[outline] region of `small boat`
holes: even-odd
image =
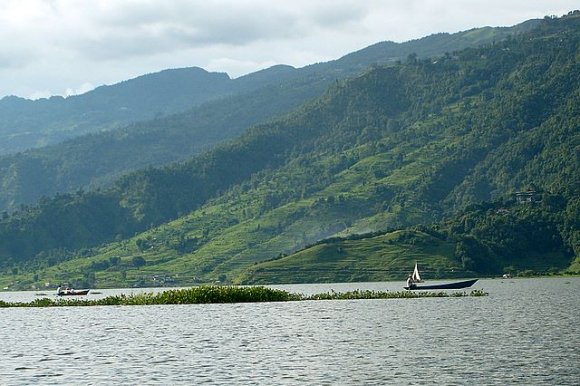
[[[414,269],[413,274],[412,272],[411,278],[414,283],[422,283],[423,281],[420,276],[418,268],[418,264],[416,262]]]
[[[422,286],[415,285],[409,286],[405,286],[404,289],[409,290],[425,290],[448,289],[461,289],[471,287],[474,283],[478,281],[478,279],[472,279],[470,280],[463,281],[448,283],[437,284],[431,285],[420,285]]]
[[[403,289],[410,290],[426,290],[449,289],[461,289],[471,287],[479,279],[474,279],[456,282],[428,285],[418,285],[415,283],[422,283],[422,281],[418,270],[418,266],[416,262],[413,273],[408,277],[407,284]]]
[[[90,289],[77,290],[73,289],[67,289],[69,288],[65,289],[58,289],[57,292],[57,296],[71,296],[86,295],[89,293]]]

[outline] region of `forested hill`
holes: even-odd
[[[577,217],[578,202],[580,74],[578,62],[580,36],[579,13],[558,19],[546,19],[531,32],[480,48],[471,48],[434,59],[421,59],[411,56],[401,65],[373,68],[361,76],[333,86],[322,96],[279,120],[256,126],[236,140],[179,165],[142,171],[123,178],[108,190],[75,193],[41,201],[39,205],[4,217],[0,225],[0,254],[3,268],[8,275],[26,270],[37,274],[20,277],[21,283],[77,278],[99,283],[130,282],[152,273],[192,280],[234,279],[255,263],[288,254],[325,237],[433,223],[472,203],[509,197],[518,191],[532,189],[554,198],[552,208],[558,212],[549,226],[558,249],[536,251],[545,257],[554,252],[558,258],[571,260],[580,254]],[[464,259],[469,266],[470,248],[464,247]],[[499,247],[494,257],[504,259]],[[100,242],[115,241],[99,248]],[[488,221],[502,221],[498,215]]]
[[[284,255],[253,265],[234,278],[238,282],[246,284],[333,282],[358,281],[403,280],[415,264],[419,264],[423,277],[429,280],[454,277],[458,278],[503,275],[522,276],[564,273],[580,274],[580,258],[578,254],[578,231],[580,227],[580,203],[577,199],[567,200],[563,195],[535,190],[524,195],[508,195],[494,202],[471,205],[460,213],[446,220],[427,226],[422,225],[401,230],[391,230],[329,238],[316,243],[288,256]]]
[[[412,54],[420,58],[440,55],[467,47],[502,40],[511,34],[522,33],[537,24],[537,19],[507,28],[480,28],[453,34],[438,34],[404,43],[382,42],[327,63],[320,63],[297,69],[287,66],[276,66],[232,80],[225,74],[208,73],[198,68],[170,70],[141,77],[115,85],[102,87],[79,96],[33,101],[10,98],[0,101],[0,152],[59,142],[67,138],[76,137],[66,142],[0,158],[0,210],[11,211],[23,204],[35,204],[40,197],[106,186],[125,173],[149,166],[158,166],[187,159],[224,140],[236,137],[249,127],[289,112],[309,100],[319,96],[334,82],[359,73],[371,65],[394,64]],[[101,132],[133,121],[143,121],[113,130]],[[87,131],[93,134],[78,137]]]
[[[181,111],[227,93],[231,79],[225,73],[211,73],[199,68],[185,68],[162,71],[158,73],[145,75],[110,86],[102,86],[86,93],[65,98],[58,96],[36,100],[29,100],[17,97],[6,97],[0,100],[0,154],[13,153],[31,148],[57,143],[80,135],[123,126],[131,122],[147,120],[160,116]]]

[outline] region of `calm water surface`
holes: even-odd
[[[476,384],[481,385],[578,385],[580,377],[580,278],[557,278],[553,279],[483,280],[474,286],[490,292],[488,297],[373,300],[238,304],[34,308],[0,309],[0,341],[2,345],[0,364],[0,385],[52,384],[59,385],[175,384],[370,385]],[[277,286],[294,292],[311,293],[357,289],[400,290],[402,283],[343,284]],[[13,293],[0,293],[0,301],[29,301],[39,296],[29,292]],[[94,298],[132,290],[101,290],[102,294],[88,296]]]

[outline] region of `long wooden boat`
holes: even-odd
[[[71,296],[86,295],[89,293],[90,289],[86,289],[80,290],[68,289],[70,290],[62,290],[58,292],[57,291],[57,296]]]
[[[471,287],[479,279],[474,279],[470,280],[462,281],[458,282],[427,285],[419,285],[405,286],[404,289],[409,290],[425,290],[448,289],[461,289]]]

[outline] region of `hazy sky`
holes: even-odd
[[[560,16],[580,7],[576,0],[280,0],[0,0],[0,96],[15,95],[30,98],[81,93],[103,84],[110,84],[163,69],[196,66],[212,71],[227,72],[232,78],[277,64],[287,64],[298,67],[334,59],[380,41],[390,40],[400,42],[422,37],[437,32],[455,32],[481,26],[510,26],[532,18],[541,18],[547,15]]]

